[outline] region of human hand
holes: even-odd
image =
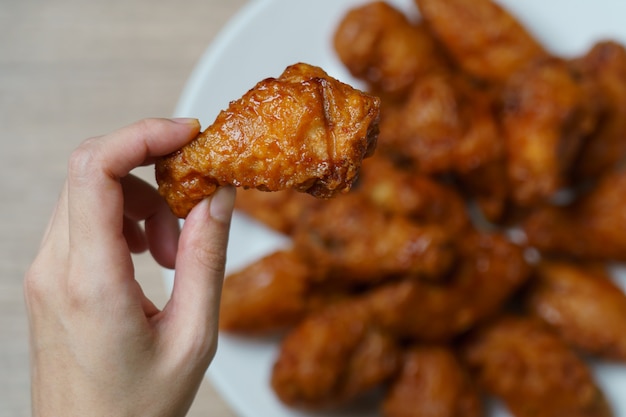
[[[24,285],[31,337],[32,408],[34,417],[55,416],[140,416],[147,417],[184,416],[188,410],[216,349],[219,303],[229,228],[234,201],[234,188],[224,188],[195,207],[187,218],[179,235],[178,221],[154,188],[129,174],[134,167],[153,163],[156,157],[170,153],[190,141],[199,131],[198,120],[148,119],[104,136],[86,141],[71,155],[67,179],[37,256],[26,275]],[[131,253],[147,250],[164,266],[176,268],[174,288],[170,299],[161,311],[144,294],[135,279]],[[145,232],[138,224],[145,219]]]

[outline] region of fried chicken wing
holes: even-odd
[[[585,138],[595,127],[598,110],[594,98],[585,84],[576,79],[566,63],[556,58],[537,62],[515,74],[507,83],[504,93],[504,106],[502,122],[508,157],[508,174],[513,202],[523,207],[543,202],[568,183],[567,176]]]
[[[432,223],[443,226],[452,235],[459,233],[469,226],[470,220],[465,207],[465,202],[457,190],[428,176],[418,174],[394,164],[390,159],[383,157],[379,154],[364,161],[360,174],[358,186],[356,191],[363,194],[384,212],[395,213],[408,217],[417,222],[427,224]]]
[[[224,184],[269,191],[291,189],[326,198],[349,189],[357,174],[363,158],[371,154],[375,147],[378,129],[379,99],[361,92],[328,76],[321,68],[303,64],[296,64],[287,68],[279,78],[269,78],[262,81],[217,116],[215,122],[190,143],[178,151],[156,162],[156,176],[160,191],[176,215],[184,218],[195,204]]]
[[[380,1],[374,1],[350,10],[338,25],[334,35],[334,47],[340,59],[353,75],[368,82],[373,90],[391,96],[404,96],[408,87],[413,84],[418,77],[445,67],[444,60],[428,31],[421,25],[409,21],[404,14],[387,3]]]
[[[235,204],[235,208],[268,227],[273,230],[286,235],[291,235],[302,214],[319,206],[325,201],[311,196],[310,194],[298,192],[294,190],[286,190],[279,192],[263,192],[256,189],[238,190]]]
[[[420,78],[412,87],[405,102],[400,106],[386,108],[381,118],[379,144],[381,150],[397,158],[406,160],[413,164],[419,172],[430,173],[450,172],[454,165],[454,152],[461,140],[463,133],[463,127],[459,111],[458,96],[449,76],[442,74],[436,74]]]
[[[309,316],[288,334],[282,343],[272,372],[271,383],[276,394],[284,403],[295,407],[317,409],[343,404],[372,389],[390,378],[396,371],[399,361],[399,349],[392,338],[369,325],[369,313],[358,300],[350,300],[343,303],[333,305]]]
[[[569,344],[586,352],[605,358],[614,359],[626,362],[626,296],[612,280],[604,267],[596,265],[592,266],[561,262],[545,262],[538,267],[536,278],[528,299],[528,305],[531,312],[554,328]]]
[[[358,194],[348,194],[327,202],[322,210],[314,210],[306,215],[296,227],[293,236],[295,249],[304,257],[326,268],[332,279],[355,284],[373,284],[398,275],[411,275],[432,279],[444,275],[450,268],[455,258],[455,252],[451,240],[452,236],[441,226],[434,224],[420,225],[401,215],[384,213],[363,196]]]
[[[220,329],[225,331],[252,334],[260,334],[285,329],[294,325],[301,320],[308,311],[308,296],[315,272],[292,251],[280,251],[270,254],[249,265],[242,270],[229,275],[224,282],[222,291],[220,311]]]
[[[482,387],[492,394],[502,399],[511,412],[516,417],[610,417],[612,413],[603,394],[596,384],[588,367],[557,335],[552,333],[542,323],[531,319],[506,316],[500,319],[473,334],[464,351],[464,359]]]
[[[403,339],[440,343],[449,341],[498,313],[505,304],[528,279],[530,270],[520,247],[511,243],[501,235],[472,232],[462,237],[460,244],[460,258],[448,281],[436,284],[415,280],[406,280],[379,287],[371,291],[365,296],[370,310],[378,326]]]
[[[623,213],[626,206],[626,168],[605,175],[593,189],[569,206],[561,207],[551,206],[540,208],[530,215],[523,225],[529,244],[546,254],[575,257],[581,260],[604,261],[626,261],[626,217]]]
[[[593,132],[585,142],[577,162],[574,168],[575,175],[581,179],[590,179],[596,178],[607,171],[615,168],[626,157],[626,92],[626,48],[621,44],[614,41],[603,41],[598,43],[583,57],[576,64],[585,76],[591,77],[599,86],[598,93],[603,97],[605,102],[601,112],[597,130]]]
[[[403,354],[399,374],[391,382],[382,405],[382,416],[387,417],[479,417],[483,416],[482,402],[479,394],[469,375],[450,348],[443,346],[418,346],[411,347]]]
[[[546,55],[544,49],[524,27],[509,13],[499,5],[491,0],[415,0],[421,14],[431,29],[456,62],[464,71],[481,80],[500,83],[529,62]]]
[[[394,158],[411,164],[417,172],[425,174],[442,174],[454,173],[473,186],[467,190],[482,198],[506,200],[506,188],[501,187],[502,177],[487,180],[481,175],[486,171],[488,166],[498,166],[503,172],[504,145],[495,115],[495,105],[492,95],[473,86],[460,77],[441,73],[423,77],[414,84],[405,102],[401,105],[386,108],[381,118],[379,144],[380,151]],[[494,218],[500,213],[494,212]]]

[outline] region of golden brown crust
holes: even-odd
[[[583,265],[555,261],[542,263],[537,270],[537,277],[527,299],[530,312],[540,318],[553,328],[572,346],[597,356],[626,362],[626,296],[622,291],[611,279],[606,269],[598,265]]]
[[[464,352],[464,357],[480,383],[487,391],[501,398],[515,417],[610,417],[612,413],[603,395],[597,386],[587,365],[554,334],[538,321],[526,318],[503,317],[473,335]]]
[[[546,255],[576,258],[580,260],[603,261],[626,261],[626,217],[622,214],[626,203],[626,168],[605,174],[592,189],[569,206],[549,206],[537,208],[524,222],[523,227],[529,244]]]
[[[615,168],[626,156],[626,117],[623,116],[626,112],[626,47],[614,41],[601,41],[594,45],[590,51],[583,57],[575,61],[572,65],[581,72],[583,76],[588,77],[598,85],[597,93],[604,101],[597,130],[585,141],[574,169],[577,179],[594,179]]]
[[[348,11],[339,24],[334,34],[334,46],[338,56],[353,76],[366,81],[372,89],[390,97],[400,97],[405,95],[407,89],[420,77],[426,74],[443,70],[447,65],[439,47],[423,25],[411,22],[404,14],[384,1],[374,1]]]
[[[488,0],[415,0],[422,15],[431,29],[460,67],[466,72],[479,79],[494,82],[504,81],[512,74],[523,67],[529,62],[547,55],[544,49],[515,17],[495,2]]]
[[[445,346],[416,345],[411,347],[404,353],[401,368],[396,378],[391,382],[382,405],[382,416],[387,417],[482,417],[483,413],[482,401],[476,386],[471,380],[469,375],[451,349]]]
[[[452,237],[444,227],[434,224],[419,225],[400,215],[385,214],[362,195],[349,193],[326,203],[323,210],[312,211],[306,215],[296,227],[293,234],[295,250],[312,262],[326,267],[330,279],[354,284],[375,283],[394,277],[407,275],[428,278],[434,278],[444,275],[450,268],[455,259],[455,252],[452,246]]]
[[[176,215],[184,218],[195,204],[213,193],[220,186],[228,184],[245,188],[257,188],[264,191],[275,191],[293,189],[325,199],[348,190],[356,177],[363,158],[374,152],[378,131],[379,99],[361,92],[330,77],[320,68],[301,63],[289,66],[279,78],[269,78],[260,82],[240,99],[230,103],[228,109],[221,112],[213,123],[193,141],[178,151],[159,160],[156,165],[156,176],[160,191]]]
[[[559,59],[550,59],[535,62],[525,69],[517,73],[508,81],[504,91],[503,132],[506,144],[508,161],[508,173],[513,201],[522,206],[534,205],[545,201],[562,187],[568,185],[567,176],[586,136],[593,131],[597,122],[597,108],[586,84],[577,79],[566,63]]]
[[[220,309],[220,329],[232,332],[251,334],[259,334],[286,329],[292,326],[302,319],[307,311],[307,299],[312,272],[310,268],[305,264],[291,251],[278,251],[264,257],[240,271],[229,275],[223,284]]]
[[[460,238],[459,245],[460,258],[447,282],[437,284],[414,279],[401,281],[373,289],[364,296],[378,326],[401,338],[438,343],[447,342],[499,313],[507,301],[511,299],[529,277],[530,269],[524,258],[522,249],[506,240],[502,235],[470,232]]]
[[[288,334],[282,343],[272,372],[271,383],[275,393],[285,404],[306,408],[318,409],[345,403],[370,390],[390,378],[397,368],[399,357],[399,350],[393,338],[371,326],[367,309],[359,300],[350,300],[345,302],[332,305],[309,316]]]

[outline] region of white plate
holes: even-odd
[[[219,111],[227,106],[230,101],[238,98],[257,82],[266,77],[279,75],[285,67],[296,62],[305,62],[322,67],[332,76],[358,86],[333,53],[331,37],[339,19],[348,8],[365,2],[361,0],[255,0],[246,5],[223,29],[201,59],[187,83],[176,110],[176,116],[198,117],[204,126],[211,124]],[[501,0],[546,46],[557,54],[574,55],[586,51],[596,39],[611,37],[626,43],[626,2],[611,0]],[[276,417],[313,416],[318,414],[304,413],[285,408],[276,398],[269,386],[268,382],[277,344],[272,340],[241,339],[227,335],[221,335],[217,354],[207,374],[215,386],[238,414],[243,417],[271,416]],[[237,213],[233,221],[228,254],[227,272],[233,271],[289,242],[285,239]],[[612,403],[616,416],[626,417],[626,367],[603,364],[594,366],[598,380]],[[338,417],[378,415],[375,406],[367,410],[344,410],[331,414]],[[408,13],[417,14],[411,0],[393,0],[392,2]],[[171,290],[173,271],[165,271],[166,286]],[[496,405],[491,415],[501,417],[509,415]],[[626,274],[621,270],[619,279],[626,288]]]

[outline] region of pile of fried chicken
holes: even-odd
[[[238,193],[238,209],[291,238],[294,245],[270,254],[227,277],[223,291],[220,322],[222,331],[254,337],[278,333],[283,334],[270,382],[279,399],[292,408],[327,410],[344,406],[374,391],[382,392],[380,411],[384,417],[471,417],[485,415],[484,396],[497,397],[515,417],[581,417],[612,416],[612,412],[585,359],[626,362],[626,295],[611,278],[610,264],[626,261],[626,64],[626,48],[614,40],[600,41],[582,56],[564,58],[549,52],[510,12],[490,0],[415,0],[420,17],[418,21],[380,0],[349,10],[336,29],[333,47],[353,76],[367,83],[369,93],[381,98],[380,134],[375,155],[363,161],[359,177],[349,193],[324,201],[293,191],[270,193],[251,190]]]

